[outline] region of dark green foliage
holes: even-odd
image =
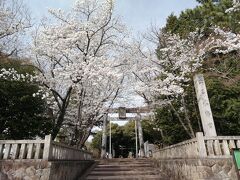
[[[162,137],[160,129],[158,129],[158,127],[155,122],[156,121],[149,120],[151,119],[145,119],[147,120],[143,120],[141,121],[142,125],[142,127],[144,138],[143,136],[144,140],[144,141],[148,141],[150,143],[155,144],[160,146],[161,144],[162,146]]]
[[[129,152],[134,152],[135,148],[135,140],[134,127],[134,123],[130,122],[124,126],[120,126],[116,124],[112,124],[111,128],[112,132],[112,146],[115,151],[115,157],[119,157],[120,155],[124,157],[127,157]],[[97,149],[100,153],[101,149],[101,141],[102,131],[98,131],[94,136],[91,146],[93,149]],[[109,127],[108,125],[107,136],[108,134],[107,143],[107,153],[109,150]]]
[[[156,127],[160,128],[162,132],[162,136],[160,144],[164,145],[163,146],[175,144],[177,143],[191,138],[191,137],[186,131],[183,127],[179,120],[179,119],[174,111],[170,105],[166,105],[161,108],[156,109],[155,124]],[[199,115],[195,92],[193,82],[191,81],[189,86],[185,86],[185,91],[187,95],[184,98],[188,115],[191,122],[191,125],[194,131],[194,132],[198,132],[202,131],[202,128]],[[178,114],[189,131],[189,127],[186,119],[185,114],[182,108],[181,97],[174,97],[176,98],[172,98],[172,104],[177,111]]]
[[[115,157],[119,157],[120,155],[124,157],[127,157],[129,152],[131,152],[135,155],[135,125],[134,121],[129,121],[129,122],[124,125],[125,126],[120,126],[116,124],[112,124],[112,144],[113,148],[115,151]],[[149,141],[149,143],[160,144],[161,140],[161,135],[159,131],[152,129],[154,128],[154,124],[149,120],[142,120],[142,125],[144,141]],[[101,141],[102,131],[98,131],[94,136],[91,146],[93,149],[97,149],[100,153],[101,149]],[[108,125],[107,136],[108,134],[107,145],[107,153],[109,150],[109,127]]]
[[[157,109],[156,112],[156,118],[155,123],[157,128],[158,127],[162,132],[161,136],[159,137],[160,143],[157,143],[165,146],[177,143],[189,138],[189,137],[182,127],[178,120],[177,119],[174,113],[169,106],[165,106],[165,107]]]
[[[120,126],[116,124],[113,124],[112,129],[112,144],[113,148],[115,151],[116,157],[122,156],[123,157],[128,157],[128,154],[130,151],[134,153],[135,149],[135,144],[134,127],[134,123],[132,123],[130,122],[124,126]],[[108,138],[108,142],[109,144],[109,140]]]
[[[218,135],[240,135],[240,114],[239,116],[240,108],[240,96],[239,98],[240,90],[240,86],[225,86],[221,81],[221,80],[214,78],[208,78],[207,82],[210,100],[213,113]]]
[[[94,139],[93,137],[92,141],[90,145],[91,149],[97,149],[100,154],[101,150],[101,145],[102,135],[102,131],[99,131],[93,134]]]
[[[1,78],[0,81],[0,136],[1,139],[31,139],[37,136],[44,137],[44,135],[49,134],[51,130],[52,126],[51,120],[47,114],[47,107],[45,102],[39,97],[33,97],[33,93],[36,93],[39,89],[37,85],[30,84],[25,82],[17,81],[6,80]],[[20,60],[1,59],[0,68],[14,68],[20,73],[33,73],[33,68],[29,66],[22,66]]]
[[[240,95],[239,97],[240,91],[240,66],[239,62],[240,58],[238,54],[232,53],[230,54],[224,55],[220,57],[214,57],[210,58],[204,63],[203,67],[205,70],[203,71],[206,77],[206,83],[207,87],[214,118],[217,129],[219,135],[240,135]],[[211,71],[207,69],[215,69]]]
[[[187,37],[189,33],[198,30],[196,29],[202,30],[206,36],[208,35],[210,31],[209,27],[212,27],[217,26],[221,28],[231,30],[234,32],[240,32],[240,24],[238,23],[240,20],[240,12],[226,13],[226,10],[232,7],[232,0],[222,0],[218,3],[215,3],[209,0],[205,0],[207,1],[201,1],[202,4],[193,9],[188,9],[182,12],[181,13],[179,17],[175,16],[172,14],[168,17],[166,25],[164,29],[168,32],[174,33],[175,34],[179,34],[182,38]]]

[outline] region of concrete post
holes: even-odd
[[[138,132],[137,128],[138,130],[137,125],[137,118],[135,121],[135,149],[136,147],[135,152],[136,150],[135,154],[136,152],[135,158],[138,158],[138,139],[137,130]]]
[[[197,131],[196,136],[198,147],[199,157],[204,158],[202,157],[207,157],[207,153],[205,144],[204,139],[203,133],[202,132],[198,132]]]
[[[107,145],[107,133],[106,135],[107,131],[107,119],[108,115],[106,114],[103,118],[103,123],[102,136],[102,140],[101,153],[101,157],[102,159],[105,158]]]
[[[108,158],[111,159],[112,159],[112,136],[111,132],[112,134],[111,129],[111,118],[109,121],[109,154]]]
[[[144,147],[145,157],[149,157],[149,145],[147,140],[144,144]]]
[[[48,136],[45,136],[44,148],[43,153],[43,159],[46,160],[50,160],[52,156],[52,139],[51,135],[46,135]],[[31,148],[30,151],[32,150]]]
[[[144,148],[143,133],[141,123],[141,118],[140,113],[137,117],[137,123],[138,129],[139,139],[140,153],[140,157],[145,157]]]
[[[205,83],[204,78],[202,74],[198,74],[194,76],[194,84],[197,97],[200,114],[202,123],[203,129],[205,136],[212,137],[217,135],[213,118],[209,100]]]

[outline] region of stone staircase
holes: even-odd
[[[113,159],[109,160],[100,160],[92,170],[84,179],[91,180],[143,180],[167,180],[168,178],[161,172],[153,167],[153,162],[152,164],[151,160],[145,159]]]

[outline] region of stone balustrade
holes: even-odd
[[[51,140],[51,135],[47,135],[44,140],[0,140],[0,160],[19,159],[34,159],[55,160],[91,160],[92,158],[92,154],[83,150],[68,146]]]
[[[173,145],[169,146],[153,152],[153,158],[163,159],[180,158],[191,158],[196,157],[198,153],[197,150],[197,139],[195,138],[190,140],[189,140]]]
[[[173,145],[157,150],[153,153],[153,158],[160,159],[172,159],[176,158],[176,159],[197,158],[207,158],[205,157],[213,158],[230,157],[231,155],[231,149],[236,148],[240,148],[240,136],[219,136],[211,137],[203,136],[203,132],[199,132],[196,134],[196,138],[189,140]]]
[[[52,152],[51,159],[58,160],[91,160],[92,158],[92,154],[86,151],[72,147],[56,142],[52,142]]]
[[[231,153],[231,149],[238,148],[240,148],[240,136],[219,136],[215,137],[204,137],[205,150],[203,146],[203,150],[207,153],[202,154],[205,156],[210,157],[217,157],[217,158],[225,156],[225,157],[229,157]]]
[[[12,159],[42,159],[43,157],[43,153],[44,145],[45,141],[43,140],[0,140],[0,159],[5,159],[3,160]]]

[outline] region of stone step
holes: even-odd
[[[108,162],[151,162],[151,160],[147,159],[135,160],[137,159],[105,159],[103,160],[98,161],[101,162],[105,162],[103,163]]]
[[[152,167],[152,165],[150,164],[118,164],[120,165],[112,164],[104,164],[106,165],[102,164],[101,165],[97,165],[97,167],[103,168],[104,167],[108,168],[109,167],[130,167],[128,168],[135,167]]]
[[[157,169],[154,168],[153,163],[151,160],[143,159],[113,159],[109,160],[105,159],[107,160],[100,160],[98,163],[92,170],[88,175],[86,179],[93,180],[123,180],[132,180],[136,179],[137,180],[141,179],[146,180],[150,179],[155,180],[166,180],[169,178],[165,178],[164,173],[162,173]]]
[[[129,162],[130,163],[135,162],[139,163],[146,162],[152,162],[149,160],[140,160],[142,161],[136,160],[116,160],[118,161],[114,160],[108,160],[110,159],[106,160],[101,160],[98,162],[102,162],[107,163],[105,162],[116,163],[114,162],[118,163],[116,162],[124,163],[128,163]]]
[[[130,164],[134,164],[138,165],[139,163],[139,165],[146,164],[152,165],[152,162],[104,162],[106,163],[102,162],[104,163],[98,163],[98,165],[102,165],[113,164],[119,165],[122,164],[126,165]]]
[[[125,165],[134,164],[139,165],[146,164],[151,165],[154,163],[152,162],[99,162],[98,165],[109,165],[107,164],[114,165]]]
[[[143,167],[139,168],[133,167],[132,168],[126,167],[115,167],[101,168],[97,167],[92,170],[94,171],[129,171],[138,169],[136,170],[141,171],[150,170],[153,168],[151,167]]]
[[[142,160],[128,159],[124,160],[126,159],[116,159],[118,160],[114,159],[102,159],[104,160],[99,160],[99,162],[150,162],[152,161],[148,159],[144,160],[146,159]]]
[[[168,179],[158,175],[129,175],[125,176],[89,176],[88,175],[87,180],[150,180],[148,179],[155,180],[168,180]]]
[[[89,174],[92,176],[111,176],[116,175],[114,176],[129,175],[157,175],[160,173],[155,171],[156,170],[149,170],[147,171],[93,171]]]

